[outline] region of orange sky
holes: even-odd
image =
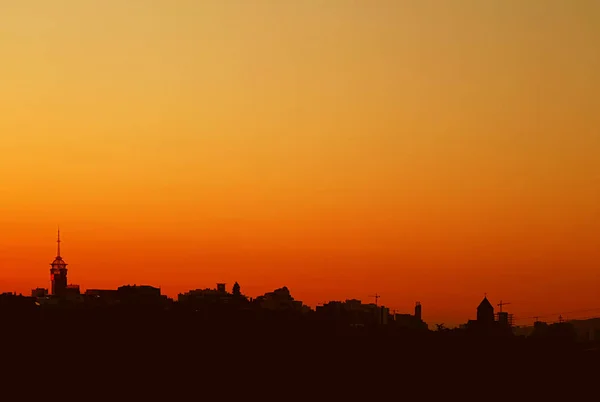
[[[360,298],[379,292],[383,305],[408,312],[419,299],[427,322],[459,323],[474,316],[474,309],[486,291],[493,302],[511,301],[510,310],[520,317],[600,307],[600,3],[593,0],[468,1],[386,0],[367,1],[167,0],[23,0],[0,4],[0,291],[25,292],[36,286],[49,286],[49,264],[54,257],[56,225],[61,224],[70,280],[85,289],[143,283],[161,286],[171,297],[186,289],[238,281],[251,297],[287,284],[295,297],[313,305],[331,299]]]

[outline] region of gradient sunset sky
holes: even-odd
[[[287,284],[293,296],[312,306],[330,299],[358,298],[366,302],[377,291],[386,307],[409,312],[418,299],[427,322],[461,323],[472,317],[485,291],[492,302],[511,301],[509,310],[521,317],[600,307],[600,2],[593,0],[428,0],[0,0],[0,291],[28,292],[36,286],[49,287],[49,265],[56,253],[56,227],[60,224],[70,281],[86,288],[113,288],[128,283],[160,286],[169,297],[191,288],[213,287],[216,282],[239,283],[250,297]]]

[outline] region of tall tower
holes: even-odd
[[[422,307],[420,302],[416,302],[415,309],[415,315],[416,319],[421,320],[422,320]]]
[[[67,266],[66,262],[62,259],[60,249],[60,230],[58,230],[57,247],[57,255],[55,259],[51,264],[50,274],[51,276],[51,291],[52,295],[60,296],[64,295],[67,288]]]

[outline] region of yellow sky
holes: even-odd
[[[379,290],[393,307],[410,306],[418,298],[441,320],[468,315],[483,292],[521,301],[513,309],[542,311],[549,296],[562,295],[550,310],[580,305],[600,307],[600,297],[580,295],[599,285],[597,271],[600,260],[600,3],[592,0],[503,1],[301,0],[147,0],[0,0],[0,204],[1,290],[21,290],[46,285],[56,223],[63,225],[71,279],[85,287],[115,286],[124,281],[160,284],[172,295],[189,287],[211,286],[215,280],[244,280],[249,291],[263,292],[284,283],[312,305],[324,298],[362,297]]]

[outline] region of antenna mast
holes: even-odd
[[[57,256],[59,257],[61,256],[60,247],[60,241],[61,243],[60,236],[60,228],[58,228],[57,245]]]

